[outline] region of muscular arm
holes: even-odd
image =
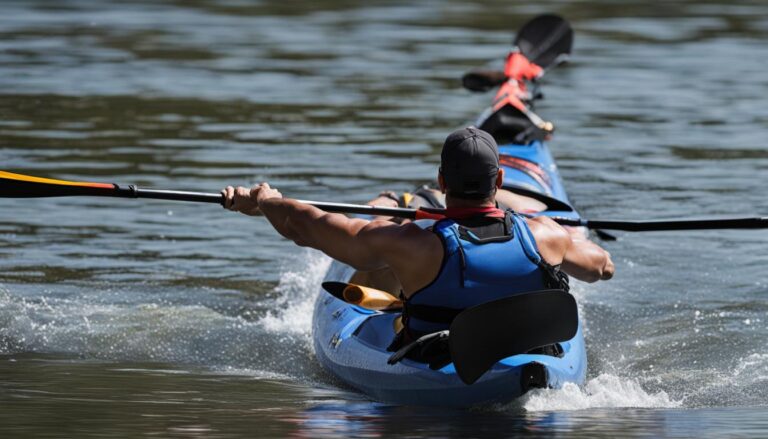
[[[591,241],[577,228],[573,228],[569,227],[564,229],[569,233],[572,244],[569,248],[566,254],[561,267],[566,273],[570,274],[578,279],[588,282],[594,282],[600,280],[607,280],[612,278],[615,272],[615,268],[610,256],[610,253]]]
[[[251,189],[228,187],[222,191],[225,208],[256,216],[264,215],[281,235],[300,245],[315,248],[342,262],[362,271],[370,271],[390,267],[399,280],[406,294],[417,290],[433,280],[441,266],[443,252],[441,239],[413,224],[399,225],[389,221],[377,220],[371,221],[325,212],[312,206],[283,198],[279,192],[263,183]],[[414,264],[414,260],[420,260],[420,264]]]
[[[312,247],[321,251],[336,259],[348,264],[359,270],[372,270],[385,267],[385,263],[377,253],[373,251],[367,240],[357,239],[363,231],[391,225],[392,223],[380,221],[372,222],[360,219],[351,219],[343,215],[328,213],[309,205],[300,203],[295,200],[285,199],[280,192],[265,183],[249,188],[229,186],[222,191],[225,208],[253,216],[265,216],[279,233],[299,245]]]
[[[301,246],[308,246],[322,251],[330,256],[359,270],[372,270],[383,268],[387,265],[380,252],[377,252],[370,237],[374,235],[373,230],[398,226],[390,222],[382,221],[371,221],[347,217],[340,214],[328,213],[312,206],[300,203],[294,200],[281,198],[269,198],[258,203],[261,211],[280,234]],[[388,233],[383,230],[378,230],[377,234]]]
[[[378,220],[370,221],[324,212],[314,207],[299,203],[294,200],[274,198],[260,202],[260,207],[264,214],[282,235],[300,245],[312,247],[360,271],[370,271],[385,268],[390,268],[399,281],[406,296],[423,287],[434,279],[441,267],[443,251],[441,242],[434,234],[425,231],[415,224],[398,225],[389,221]],[[415,259],[421,262],[414,264]]]
[[[568,274],[582,281],[591,282],[610,279],[613,275],[615,269],[609,253],[586,238],[580,230],[575,228],[564,228],[549,218],[542,216],[527,220],[535,238],[539,251],[546,262],[553,265],[560,265],[562,270]]]

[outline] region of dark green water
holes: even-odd
[[[539,112],[559,128],[550,144],[574,204],[589,218],[640,218],[767,214],[768,134],[768,5],[760,1],[584,2],[267,2],[211,1],[105,2],[3,1],[0,37],[0,169],[49,177],[127,183],[150,187],[215,192],[227,185],[268,181],[290,197],[362,203],[385,188],[402,191],[433,180],[442,139],[453,129],[471,122],[492,98],[461,90],[457,79],[470,67],[499,66],[515,29],[538,12],[555,12],[569,18],[577,32],[574,59],[546,75]],[[0,435],[7,437],[107,437],[370,436],[447,437],[551,435],[594,437],[759,437],[768,435],[768,282],[766,278],[768,231],[745,231],[620,234],[620,241],[605,244],[617,263],[617,278],[601,284],[574,286],[587,327],[590,369],[586,387],[535,392],[515,405],[470,411],[443,411],[381,406],[339,387],[314,362],[309,329],[311,305],[328,260],[278,238],[263,220],[238,216],[211,206],[147,201],[73,198],[0,200]]]

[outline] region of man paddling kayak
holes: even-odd
[[[529,218],[496,208],[495,195],[502,185],[504,172],[499,165],[498,146],[491,135],[474,127],[456,131],[448,136],[443,146],[438,182],[444,194],[448,217],[428,227],[418,223],[398,224],[384,220],[369,220],[330,213],[282,196],[280,192],[264,183],[250,189],[230,186],[222,191],[225,197],[225,208],[250,215],[264,215],[279,233],[299,245],[312,247],[360,271],[391,270],[397,280],[406,303],[403,314],[406,338],[413,339],[423,334],[445,329],[448,324],[436,316],[448,308],[456,312],[477,304],[520,293],[551,288],[567,288],[567,274],[584,281],[592,282],[613,277],[614,269],[609,253],[590,241],[577,229],[568,230],[545,216]]]

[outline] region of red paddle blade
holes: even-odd
[[[115,184],[105,183],[79,182],[51,179],[0,171],[0,197],[11,198],[28,198],[85,195],[112,195],[118,187]]]

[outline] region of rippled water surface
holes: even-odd
[[[290,197],[362,203],[383,189],[406,190],[433,180],[441,141],[449,131],[472,121],[492,96],[462,91],[457,80],[469,68],[500,65],[515,28],[539,12],[556,12],[570,19],[577,33],[573,62],[547,73],[540,113],[559,127],[550,145],[572,199],[585,217],[630,219],[768,214],[768,104],[768,5],[759,0],[648,2],[583,1],[271,2],[212,1],[100,2],[4,1],[0,25],[0,169],[56,178],[129,183],[150,187],[215,192],[225,185],[269,181]],[[463,412],[382,406],[337,386],[314,362],[309,329],[312,301],[329,260],[280,239],[264,220],[235,215],[209,205],[96,198],[0,199],[0,434],[4,436],[171,436],[175,437],[294,436],[512,436],[516,435],[756,437],[768,435],[768,233],[763,231],[685,232],[626,234],[606,245],[617,263],[617,276],[608,283],[574,286],[587,328],[590,371],[586,387],[536,391],[514,405]]]

